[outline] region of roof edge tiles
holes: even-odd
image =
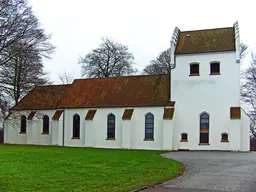
[[[93,120],[93,119],[95,115],[97,110],[96,109],[94,110],[88,110],[87,114],[85,118],[85,120]]]
[[[134,109],[125,109],[122,117],[123,120],[131,120]]]
[[[52,118],[52,120],[59,120],[59,119],[64,111],[65,110],[56,110]]]
[[[28,120],[32,120],[36,113],[36,111],[31,111],[27,118]]]
[[[169,119],[169,120],[173,119],[174,111],[175,108],[164,108],[164,112],[163,119]]]

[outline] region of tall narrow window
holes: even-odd
[[[220,63],[218,62],[212,62],[210,65],[210,74],[213,75],[219,75],[220,73]]]
[[[199,64],[195,63],[196,64],[190,64],[190,76],[199,76]]]
[[[206,113],[202,113],[200,116],[200,144],[208,144],[209,142],[209,115]]]
[[[21,122],[20,133],[26,133],[26,117],[27,116],[23,115],[21,117]]]
[[[49,134],[47,133],[49,133],[49,117],[46,115],[44,115],[43,120],[43,133]]]
[[[107,139],[115,139],[115,115],[111,114],[109,114],[107,118]]]
[[[145,116],[145,140],[153,140],[154,138],[154,118],[153,114],[149,113]]]
[[[73,138],[79,138],[80,136],[80,116],[77,114],[76,113],[73,117]]]

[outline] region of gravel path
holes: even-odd
[[[144,190],[144,192],[211,192],[224,191],[247,192],[256,192],[256,153],[246,153],[224,152],[173,152],[162,155],[162,156],[180,161],[185,165],[186,169],[185,173],[181,176],[173,180],[167,182],[163,184],[150,189]]]

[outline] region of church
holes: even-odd
[[[170,44],[172,69],[170,74],[128,76],[104,78],[80,79],[75,79],[72,84],[64,85],[37,86],[33,89],[11,109],[11,112],[4,122],[4,144],[51,145],[77,147],[109,148],[130,149],[159,150],[211,150],[234,151],[249,151],[249,118],[240,105],[240,39],[238,21],[230,27],[187,31],[181,31],[177,26],[173,33]]]

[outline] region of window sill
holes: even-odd
[[[222,75],[218,72],[213,72],[215,73],[211,73],[208,75]]]
[[[230,141],[228,140],[221,140],[221,142],[228,143]]]
[[[49,135],[49,132],[42,132],[44,133],[40,133],[43,135]]]
[[[154,141],[154,139],[149,138],[145,138],[144,141]]]
[[[211,145],[208,143],[200,143],[197,145]]]
[[[26,132],[21,132],[18,134],[26,134]]]
[[[200,76],[200,74],[198,73],[194,73],[192,74],[188,75],[190,76]]]
[[[180,142],[187,142],[189,141],[185,139],[181,139],[183,140],[180,140]]]
[[[73,137],[70,139],[74,139],[79,140],[81,138],[79,137]]]
[[[114,138],[107,138],[104,140],[117,140]]]

